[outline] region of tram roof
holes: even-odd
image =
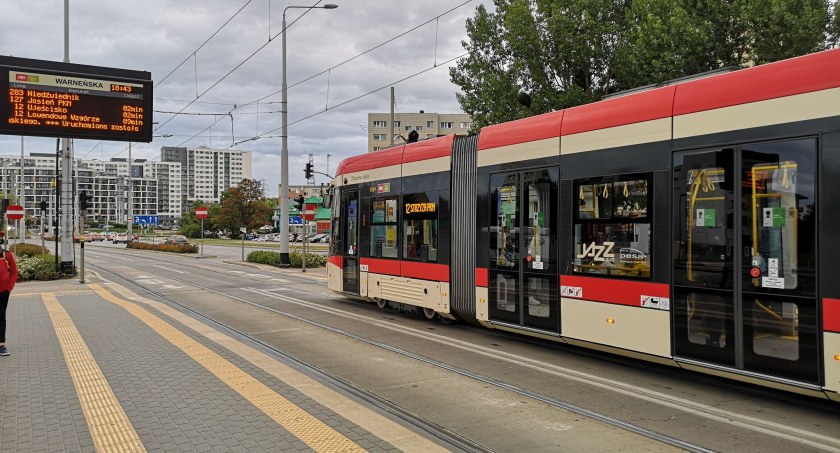
[[[404,163],[421,161],[431,159],[450,156],[455,137],[455,133],[446,136],[438,137],[407,144],[344,159],[339,165],[336,175],[346,174],[360,171],[397,165]]]
[[[840,49],[834,49],[744,69],[682,82],[545,114],[482,128],[478,142],[478,151],[482,150],[622,126],[766,100],[840,87],[837,71],[840,66]],[[345,159],[339,164],[337,175],[449,156],[455,139],[454,134],[394,147]]]
[[[514,121],[486,127],[481,130],[478,147],[481,150],[592,131],[771,99],[840,87],[840,78],[836,75],[840,64],[840,49],[834,49],[790,59],[675,84]]]

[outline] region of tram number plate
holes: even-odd
[[[670,301],[669,298],[641,295],[641,306],[649,308],[654,308],[664,310],[669,310]]]

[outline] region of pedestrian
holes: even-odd
[[[6,332],[6,311],[11,291],[13,290],[18,278],[18,270],[14,256],[11,251],[6,250],[3,244],[5,233],[0,230],[0,356],[6,356],[10,355],[5,344],[6,340],[5,336]]]

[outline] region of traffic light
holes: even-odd
[[[88,194],[85,190],[79,191],[79,203],[81,211],[85,211],[92,207],[91,199],[92,201],[93,196]]]
[[[307,162],[305,166],[305,171],[304,169],[305,175],[305,179],[310,180],[313,176],[314,170],[313,165],[311,162]]]
[[[41,201],[39,204],[40,209],[42,212],[46,211],[48,206],[46,201]]]
[[[302,195],[298,197],[294,198],[296,208],[301,212],[301,215],[303,215],[304,205],[305,199]]]

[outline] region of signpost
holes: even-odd
[[[247,228],[245,227],[241,227],[240,230],[241,234],[242,254],[242,260],[244,263],[245,259],[245,255],[244,251],[245,245],[244,247],[246,232],[247,234]]]
[[[141,225],[159,225],[159,216],[155,215],[135,215],[133,218],[133,223]]]
[[[23,219],[24,215],[24,208],[19,205],[9,205],[6,210],[6,214],[7,219],[11,221],[14,220],[18,220]]]
[[[196,209],[195,214],[196,218],[201,219],[201,250],[200,254],[203,258],[204,255],[203,253],[204,235],[204,221],[208,216],[208,210],[204,205]]]

